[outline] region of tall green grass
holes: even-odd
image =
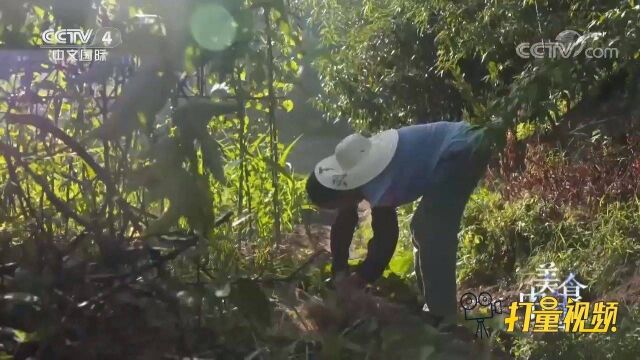
[[[603,205],[602,210],[587,217],[572,209],[563,208],[555,204],[550,204],[530,196],[511,202],[503,201],[499,194],[482,188],[474,194],[467,207],[460,239],[458,276],[460,281],[472,285],[490,284],[502,281],[521,281],[539,265],[553,261],[562,273],[572,271],[589,284],[594,295],[601,295],[613,289],[630,276],[640,263],[640,204],[638,200],[624,203],[618,202]]]

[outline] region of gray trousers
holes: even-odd
[[[458,243],[458,234],[463,213],[470,196],[485,172],[489,156],[489,151],[475,152],[469,147],[441,159],[436,168],[434,185],[430,191],[423,196],[412,218],[411,229],[414,247],[414,263],[418,286],[424,297],[427,309],[434,315],[449,319],[455,319],[458,307],[456,292],[456,262]]]

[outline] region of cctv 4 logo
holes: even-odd
[[[119,30],[114,28],[101,28],[96,31],[94,37],[94,29],[89,29],[85,30],[81,29],[62,29],[58,30],[52,29],[45,30],[41,35],[44,45],[50,47],[72,47],[85,45],[89,45],[95,47],[100,47],[111,48],[120,45],[121,41],[121,38]]]

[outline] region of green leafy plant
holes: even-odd
[[[32,48],[41,44],[39,32],[49,27],[110,26],[120,29],[124,42],[105,63],[51,63],[45,59],[15,56],[0,73],[0,177],[2,200],[0,205],[1,291],[0,323],[13,334],[2,343],[4,355],[16,358],[156,358],[202,354],[248,355],[257,349],[256,337],[263,339],[272,321],[273,306],[254,274],[282,270],[268,261],[280,251],[275,246],[297,221],[304,194],[300,179],[287,169],[286,158],[295,144],[281,145],[275,126],[276,109],[292,110],[294,103],[286,97],[298,75],[300,33],[282,2],[189,1],[179,5],[161,1],[102,1],[95,7],[51,1],[0,4],[0,44],[14,48]],[[210,49],[201,36],[202,6],[214,6],[215,16],[228,16],[227,27],[207,31],[233,30],[234,36],[220,48]]]

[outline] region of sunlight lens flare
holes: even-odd
[[[190,23],[191,34],[199,46],[208,50],[217,51],[221,51],[232,45],[236,36],[238,25],[232,15],[222,6],[215,4],[204,4],[197,7],[191,16]]]

